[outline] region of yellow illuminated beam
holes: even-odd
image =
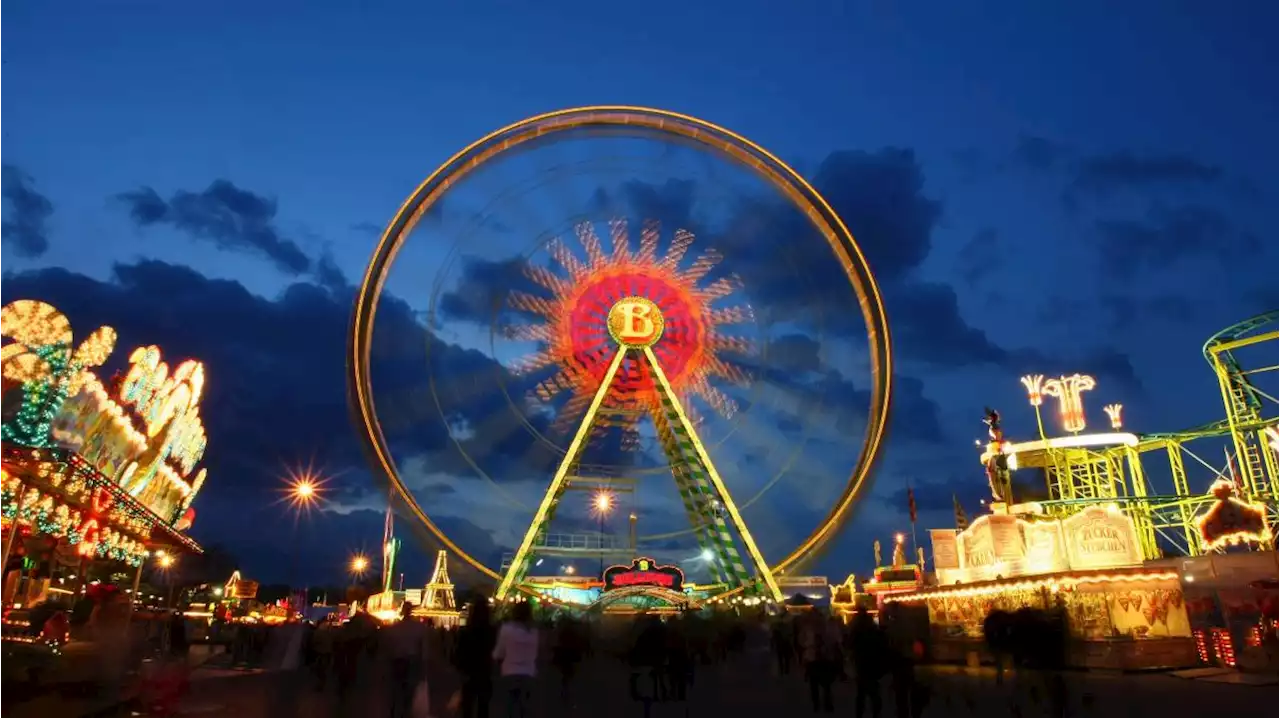
[[[1259,343],[1280,339],[1280,331],[1272,331],[1266,333],[1209,346],[1206,349],[1216,355],[1225,352]]]
[[[553,478],[512,562],[502,580],[495,595],[496,600],[503,600],[511,589],[516,575],[531,549],[537,533],[558,495],[571,467],[587,438],[599,409],[612,384],[628,350],[624,348],[619,348],[608,368],[568,449]]]
[[[1135,434],[1124,432],[1104,432],[1106,433],[1083,434],[1017,443],[1006,443],[999,448],[1000,453],[1010,456],[1038,450],[1072,448],[1081,448],[1113,445],[1136,446],[1141,442]],[[984,464],[995,454],[995,448],[989,445],[980,457],[980,462]]]
[[[671,403],[685,433],[690,439],[699,459],[703,464],[723,504],[726,508],[754,563],[757,570],[774,600],[782,600],[782,593],[770,567],[755,543],[738,509],[700,440],[684,412],[651,347],[646,346],[642,349],[663,392]]]

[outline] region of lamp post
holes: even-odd
[[[174,557],[162,551],[159,555],[158,562],[160,567],[164,573],[166,579],[167,589],[166,608],[172,608],[173,590],[173,577],[170,571],[175,562]]]
[[[603,581],[604,563],[604,535],[605,520],[613,505],[613,498],[612,494],[606,491],[600,491],[595,496],[593,502],[593,510],[597,514],[599,522],[600,547],[599,566],[599,575]]]
[[[309,469],[303,472],[291,473],[287,480],[286,498],[295,509],[304,512],[308,512],[322,500],[321,494],[323,481],[316,478]],[[290,578],[291,606],[296,595],[293,583],[296,573],[298,543],[295,535],[292,545],[290,564],[291,573]],[[308,588],[304,588],[302,603],[304,608],[307,601]]]

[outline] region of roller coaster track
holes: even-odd
[[[1268,446],[1265,430],[1276,423],[1276,418],[1264,418],[1262,397],[1268,397],[1255,386],[1233,352],[1244,347],[1276,340],[1280,335],[1276,330],[1262,331],[1277,324],[1280,312],[1272,311],[1241,321],[1214,334],[1204,343],[1203,356],[1218,377],[1227,415],[1226,420],[1232,438],[1244,490],[1250,499],[1277,496],[1277,470],[1275,453]]]

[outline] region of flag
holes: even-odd
[[[1228,476],[1238,494],[1243,495],[1243,484],[1241,475],[1237,470],[1235,459],[1227,447],[1224,447],[1224,453],[1227,463],[1227,470]]]
[[[958,530],[962,531],[968,528],[969,522],[967,515],[957,497],[953,493],[953,502],[956,526]]]
[[[917,506],[912,488],[908,487],[907,490],[907,497],[909,516],[911,523],[916,523],[917,519]]]

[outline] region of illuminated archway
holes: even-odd
[[[652,598],[678,609],[699,607],[697,601],[687,594],[656,586],[646,585],[639,585],[613,589],[605,592],[589,606],[589,610],[596,611],[602,611],[616,604],[625,602],[629,599],[646,598]]]

